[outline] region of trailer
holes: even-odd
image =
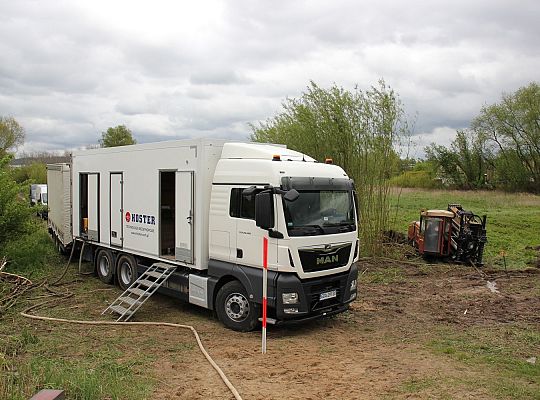
[[[61,253],[65,253],[72,244],[73,240],[72,227],[72,219],[71,209],[72,205],[71,184],[71,172],[70,165],[65,163],[51,164],[47,165],[47,180],[51,198],[48,202],[48,229],[54,240],[56,246]]]
[[[94,263],[98,277],[105,283],[117,282],[125,292],[107,309],[127,320],[153,292],[158,291],[215,311],[225,326],[242,331],[252,330],[260,319],[262,300],[263,237],[268,240],[268,314],[270,323],[295,322],[343,312],[356,297],[358,241],[356,201],[353,182],[339,166],[318,162],[306,155],[278,145],[239,143],[202,139],[153,143],[73,152],[70,165],[62,165],[62,185],[50,183],[50,206],[64,213],[62,217],[52,214],[51,231],[65,247],[74,240],[85,242],[84,257]],[[71,238],[59,236],[65,229],[68,218],[71,225]],[[70,202],[66,201],[67,177],[71,183]],[[60,182],[59,171],[50,167],[49,172],[58,174],[56,180]]]

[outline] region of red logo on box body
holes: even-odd
[[[152,225],[156,225],[155,216],[145,214],[131,213],[128,210],[125,215],[126,222],[138,223]]]

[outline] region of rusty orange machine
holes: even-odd
[[[408,241],[415,247],[421,255],[444,258],[457,262],[471,262],[478,265],[482,265],[484,246],[487,241],[486,230],[486,216],[481,217],[470,211],[464,210],[460,204],[449,204],[447,210],[427,210],[421,212],[419,221],[412,222],[408,228]]]

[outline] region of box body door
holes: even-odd
[[[175,220],[176,230],[175,259],[190,264],[194,264],[194,245],[193,241],[194,235],[194,182],[194,171],[178,171],[176,174],[176,198],[175,203],[176,215]]]
[[[123,173],[111,173],[110,176],[110,244],[113,246],[122,247],[123,243]]]
[[[90,240],[99,242],[99,178],[99,174],[94,173],[92,174],[88,174],[88,239]]]

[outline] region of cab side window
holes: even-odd
[[[255,219],[255,195],[261,191],[257,189],[252,195],[248,196],[243,195],[244,188],[234,188],[231,190],[230,203],[230,216],[232,217],[248,219]]]

